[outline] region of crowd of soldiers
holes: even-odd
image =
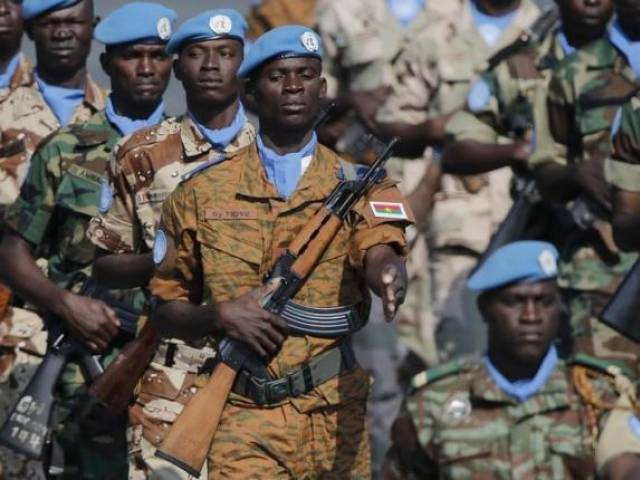
[[[602,314],[632,281],[640,247],[640,2],[636,0],[555,0],[542,7],[530,0],[265,0],[254,5],[246,17],[232,9],[205,9],[190,19],[156,2],[128,2],[97,20],[92,0],[0,0],[0,391],[0,479],[186,479],[190,478],[331,479],[640,479],[639,330],[633,323],[602,321]],[[44,428],[36,430],[34,414],[48,398],[33,398],[34,378],[42,390],[45,367],[55,355],[62,359],[51,383],[52,412]],[[183,87],[186,102],[179,116],[167,116],[163,99],[172,74]],[[99,62],[110,83],[107,90],[95,83],[86,69],[93,38],[104,46]],[[98,393],[105,378],[125,392],[120,408]],[[24,32],[35,46],[35,67],[20,53]],[[217,414],[211,391],[225,392],[224,378],[229,391]],[[199,439],[214,416],[219,418],[206,442]],[[384,161],[389,146],[394,151],[383,172],[371,160]]]

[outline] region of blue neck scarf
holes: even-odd
[[[518,9],[501,16],[494,16],[488,15],[480,11],[477,6],[475,1],[470,1],[470,7],[472,16],[474,23],[487,44],[488,46],[493,47],[497,44],[500,38],[504,32],[509,26],[514,19],[518,11]]]
[[[389,8],[399,22],[403,24],[405,27],[410,25],[415,19],[424,9],[426,6],[426,0],[386,0]]]
[[[202,134],[213,146],[216,150],[223,150],[231,143],[241,130],[247,121],[244,109],[241,103],[239,103],[238,109],[233,120],[229,126],[219,129],[209,129],[197,121],[195,117],[190,113],[191,118]]]
[[[557,35],[562,49],[565,55],[565,56],[569,56],[575,52],[576,48],[572,46],[569,42],[567,37],[563,30],[560,30]]]
[[[257,146],[260,157],[266,171],[268,179],[275,185],[278,192],[284,199],[289,199],[293,193],[302,175],[302,159],[313,154],[317,144],[317,137],[314,131],[310,140],[300,151],[282,155],[280,155],[264,145],[260,135],[257,136]]]
[[[15,74],[19,64],[20,60],[20,55],[18,52],[12,59],[7,66],[5,72],[0,74],[0,88],[6,88],[9,86],[12,79]]]
[[[82,102],[84,98],[84,89],[73,89],[51,85],[47,84],[40,78],[36,71],[35,79],[42,95],[63,128],[67,126],[71,119],[75,110]]]
[[[161,101],[160,103],[153,113],[147,119],[132,119],[117,113],[114,108],[111,96],[109,96],[105,108],[105,114],[110,123],[124,136],[128,135],[140,129],[158,124],[163,118],[165,107],[164,101]]]
[[[640,41],[634,41],[628,38],[617,21],[610,30],[610,40],[616,47],[624,53],[627,61],[636,75],[636,76],[640,78]]]
[[[553,344],[549,349],[536,374],[533,378],[525,380],[519,380],[511,382],[499,372],[489,359],[488,354],[483,357],[484,365],[489,375],[500,389],[507,394],[514,398],[519,402],[525,402],[530,397],[538,392],[544,386],[551,376],[557,363],[558,359],[556,348]]]

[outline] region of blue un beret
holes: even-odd
[[[80,2],[82,0],[24,0],[22,7],[22,16],[24,20],[30,20],[38,16],[47,12],[64,9],[72,6]]]
[[[303,26],[293,25],[289,25],[275,28],[260,36],[251,47],[240,68],[238,74],[239,78],[247,78],[257,68],[269,60],[279,58],[307,56],[313,57],[322,58],[322,46],[320,38],[313,30]]]
[[[535,282],[555,278],[558,272],[557,264],[558,256],[558,251],[552,244],[540,241],[518,241],[506,245],[498,249],[485,260],[484,264],[467,280],[467,286],[471,291],[481,292],[490,290],[517,282]]]
[[[167,46],[167,52],[172,54],[177,53],[185,42],[192,41],[201,41],[225,38],[234,38],[244,43],[246,33],[248,29],[247,23],[243,16],[235,10],[231,9],[216,9],[206,11],[185,21],[174,34]]]
[[[106,45],[115,45],[150,39],[154,39],[165,42],[171,38],[173,22],[178,18],[176,12],[159,4],[144,2],[131,2],[113,11],[97,25],[94,35],[96,40]]]

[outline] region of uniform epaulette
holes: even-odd
[[[617,362],[613,360],[607,360],[595,357],[582,353],[578,353],[569,358],[567,362],[569,365],[576,366],[584,366],[609,375],[614,376],[622,374],[628,377],[632,377],[632,374],[627,366],[621,362]]]
[[[229,158],[229,156],[224,154],[218,154],[213,158],[196,167],[190,171],[183,174],[180,179],[180,183],[183,183],[198,175],[212,166],[216,165],[221,163]]]
[[[460,373],[466,364],[466,361],[455,360],[450,362],[430,368],[430,369],[420,372],[411,379],[410,391],[412,392],[436,381],[454,374]]]
[[[93,129],[83,128],[83,125],[75,125],[69,128],[69,133],[75,137],[78,141],[78,147],[93,147],[104,143],[108,141],[111,135],[108,129]]]
[[[179,131],[179,125],[174,117],[171,117],[161,122],[160,124],[139,130],[130,135],[127,140],[122,143],[118,153],[120,155],[124,155],[125,153],[141,146],[148,145],[155,143],[162,137]],[[166,128],[172,124],[176,124],[174,128]]]

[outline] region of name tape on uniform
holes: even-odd
[[[368,203],[369,204],[375,217],[380,218],[392,219],[401,220],[409,220],[407,215],[403,204],[398,202],[377,202],[373,201]]]
[[[254,220],[258,219],[258,215],[256,210],[242,209],[217,209],[209,208],[205,210],[205,220]]]

